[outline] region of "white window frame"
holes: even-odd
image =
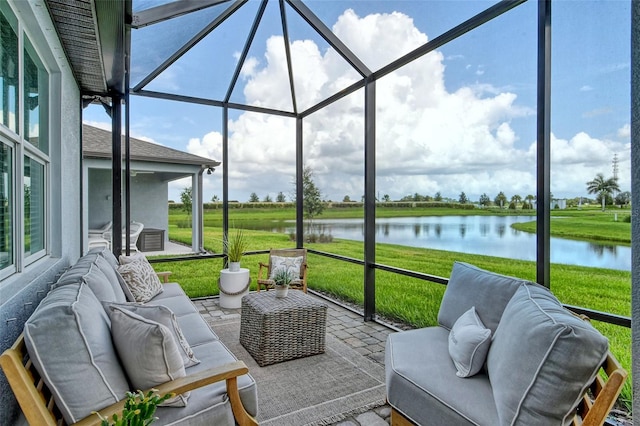
[[[12,205],[13,224],[12,237],[13,263],[0,271],[0,282],[27,269],[37,261],[50,255],[51,193],[51,129],[47,129],[49,154],[43,152],[25,139],[24,94],[25,37],[28,38],[40,62],[46,71],[48,76],[47,87],[46,105],[48,117],[46,125],[51,126],[53,106],[52,104],[53,94],[52,70],[39,50],[39,46],[29,34],[19,13],[9,4],[11,10],[18,22],[18,73],[19,77],[18,88],[18,110],[19,116],[17,134],[0,123],[0,143],[7,145],[12,149],[12,165],[13,177],[12,186],[13,192],[11,201]],[[26,255],[25,246],[24,223],[25,219],[24,204],[24,159],[25,155],[43,165],[43,225],[43,249]]]

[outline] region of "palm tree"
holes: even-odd
[[[601,199],[602,207],[602,211],[606,210],[605,209],[605,204],[607,196],[611,196],[615,192],[619,192],[620,190],[617,180],[618,179],[613,177],[605,179],[603,173],[598,173],[595,178],[591,181],[587,182],[587,189],[589,194],[597,194]]]

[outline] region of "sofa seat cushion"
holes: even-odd
[[[199,313],[193,313],[187,314],[177,317],[177,321],[189,345],[193,347],[219,339]]]
[[[153,305],[163,305],[171,309],[178,318],[186,314],[197,313],[197,310],[194,305],[181,288],[179,284],[175,283],[163,284],[163,292],[157,295],[150,300],[146,302],[146,304]]]
[[[155,414],[159,419],[152,424],[156,425],[164,425],[182,421],[180,424],[201,425],[234,424],[231,408],[226,391],[226,383],[222,381],[191,391],[191,395],[187,406],[178,410],[170,407],[159,407]],[[236,359],[228,349],[219,340],[193,347],[196,357],[201,360],[200,364],[187,368],[185,373],[188,375],[227,363],[236,361]],[[258,404],[256,383],[252,376],[248,374],[238,377],[238,387],[241,400],[247,412],[253,416],[257,415]]]
[[[496,425],[498,420],[491,385],[486,374],[482,372],[470,378],[461,378],[456,375],[457,371],[449,355],[448,346],[449,331],[442,327],[430,327],[396,333],[389,335],[386,343],[385,362],[387,397],[391,406],[417,424],[452,425]]]
[[[608,351],[608,340],[588,323],[567,311],[548,289],[536,284],[531,284],[520,287],[507,306],[496,332],[487,359],[487,367],[500,420],[499,425],[564,425],[571,421],[574,409],[587,386],[594,378]]]
[[[55,288],[46,296],[25,324],[24,330],[25,342],[30,357],[49,389],[53,390],[56,403],[68,424],[76,422],[98,410],[112,404],[125,397],[125,393],[130,390],[128,383],[111,340],[108,317],[98,300],[86,284],[70,284]]]
[[[438,324],[450,330],[460,316],[474,306],[483,324],[494,333],[500,321],[503,312],[508,302],[519,287],[529,281],[523,280],[490,272],[462,262],[455,262],[452,271],[445,293],[443,297],[438,315]]]

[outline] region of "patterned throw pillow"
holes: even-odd
[[[122,264],[118,267],[118,271],[125,281],[131,292],[136,302],[145,303],[163,291],[162,284],[151,266],[146,259],[143,257],[129,263]]]
[[[275,256],[271,256],[271,267],[269,279],[273,280],[278,270],[284,269],[288,271],[290,276],[294,277],[295,281],[300,278],[300,269],[302,265],[304,257],[303,256],[293,257],[287,257],[277,256],[273,255]]]

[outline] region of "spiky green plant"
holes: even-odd
[[[244,233],[244,229],[238,228],[234,232],[228,234],[226,244],[228,260],[231,262],[239,262],[248,248],[248,241]]]
[[[279,268],[275,270],[273,278],[275,285],[282,286],[289,286],[293,280],[293,274],[288,269],[284,268]]]

